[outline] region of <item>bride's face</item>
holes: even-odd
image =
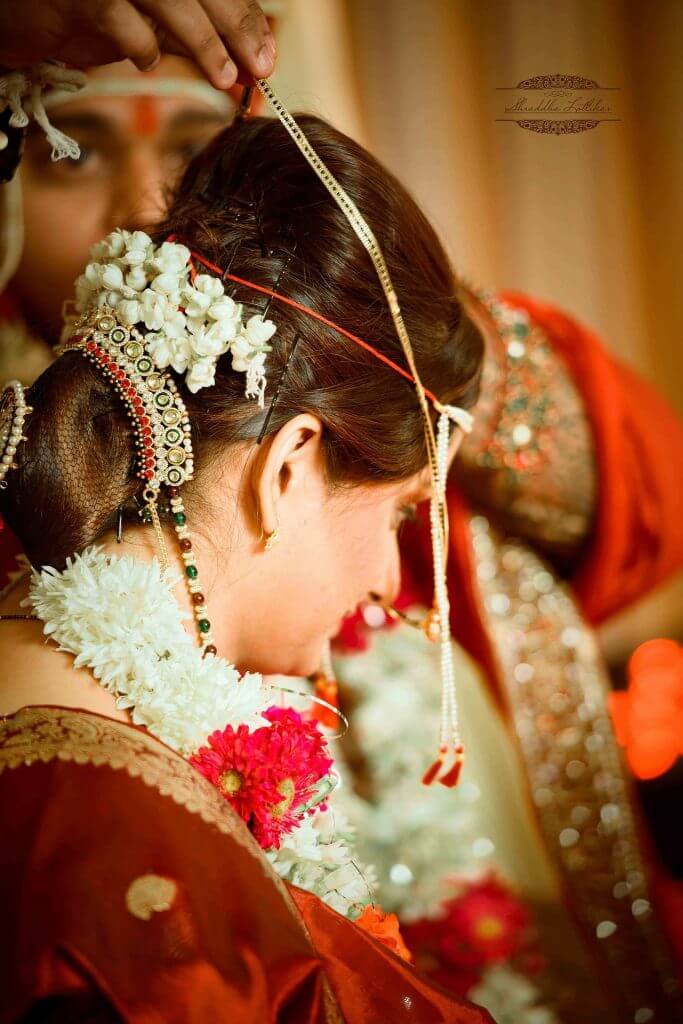
[[[400,523],[432,492],[428,469],[399,482],[331,488],[324,473],[319,431],[294,430],[285,437],[277,436],[268,454],[242,478],[238,530],[234,511],[225,549],[229,553],[214,590],[224,603],[225,653],[243,670],[304,676],[318,669],[324,644],[338,632],[343,618],[363,602],[380,599],[385,605],[394,602],[400,589],[401,573],[398,539]],[[279,541],[267,551],[261,535],[261,526],[267,536],[279,522]],[[253,523],[249,522],[250,496],[258,510]],[[456,430],[449,456],[454,457],[460,432]],[[212,620],[216,622],[216,608],[212,606]],[[300,420],[316,421],[311,417],[296,417]]]
[[[270,643],[283,654],[288,652],[283,672],[306,674],[319,668],[323,645],[339,632],[343,618],[353,612],[361,603],[379,599],[388,605],[394,602],[400,589],[401,573],[398,540],[400,526],[408,511],[428,495],[429,489],[421,476],[397,485],[360,487],[320,500],[316,513],[309,507],[290,531],[283,534],[279,546],[277,567],[273,550],[273,574],[278,582],[271,591]],[[267,563],[264,558],[264,578],[268,575]]]

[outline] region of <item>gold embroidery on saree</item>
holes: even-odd
[[[597,962],[608,968],[611,981],[610,995],[633,1020],[638,1011],[651,1008],[657,1021],[673,1021],[678,998],[678,982],[650,903],[649,880],[638,837],[630,782],[615,740],[606,704],[609,682],[592,632],[583,621],[569,590],[558,582],[546,564],[524,545],[498,534],[484,516],[474,516],[470,525],[478,580],[487,625],[499,662],[499,674],[521,750],[534,807],[548,850],[562,870],[581,928]]]
[[[574,556],[588,535],[595,504],[597,481],[591,430],[583,400],[564,362],[550,342],[547,332],[522,309],[492,293],[476,292],[487,311],[498,335],[488,339],[480,397],[477,404],[474,430],[463,441],[454,472],[468,498],[495,514],[496,520],[507,531],[521,534],[557,557]]]
[[[212,785],[202,777],[181,757],[144,732],[126,724],[90,713],[72,709],[28,707],[0,721],[0,771],[38,762],[48,763],[56,759],[83,765],[104,766],[123,771],[158,791],[220,831],[233,837],[244,846],[252,848],[253,842],[240,819]]]

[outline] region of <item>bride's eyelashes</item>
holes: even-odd
[[[401,517],[401,521],[416,521],[418,517],[417,514],[417,503],[403,504],[399,510]]]
[[[395,521],[392,528],[398,530],[401,526],[407,522],[413,522],[417,520],[417,503],[406,503],[399,506],[396,512]]]

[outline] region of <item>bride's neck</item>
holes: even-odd
[[[130,716],[116,707],[116,698],[101,687],[88,668],[75,669],[72,655],[59,651],[54,643],[46,643],[41,622],[12,620],[0,623],[0,657],[8,670],[0,689],[0,714],[11,714],[22,706],[51,704],[84,708],[127,722]],[[206,597],[212,632],[219,654],[240,669],[241,651],[239,640],[241,627],[235,608],[239,608],[243,592],[239,577],[249,569],[242,564],[227,571],[226,560],[221,560],[213,546],[194,532],[193,546],[201,587]],[[160,557],[155,536],[150,527],[125,526],[120,543],[113,531],[98,539],[97,545],[115,557],[129,556],[145,563]],[[173,587],[173,595],[180,609],[190,614],[183,626],[196,639],[194,610],[185,581],[184,564],[181,558],[176,536],[171,528],[163,527],[169,567],[181,580]],[[0,615],[28,615],[31,609],[21,604],[28,595],[28,578],[23,578],[0,602]]]
[[[198,583],[206,600],[207,614],[211,624],[211,632],[219,655],[239,668],[242,655],[239,624],[235,612],[240,603],[238,598],[240,570],[233,574],[228,572],[227,561],[221,558],[214,545],[195,531],[192,535],[192,548],[198,571]],[[97,542],[109,554],[120,557],[126,555],[141,561],[162,560],[155,533],[149,526],[125,526],[120,543],[114,531],[107,533]],[[196,640],[196,618],[177,538],[172,528],[162,524],[169,571],[180,578],[172,591],[179,608],[189,615],[183,625]]]
[[[0,716],[10,715],[27,706],[51,706],[72,707],[94,712],[119,721],[130,722],[130,715],[116,706],[116,697],[101,686],[88,668],[75,668],[72,654],[59,650],[55,644],[46,641],[42,621],[12,619],[0,621],[0,659],[3,669],[0,685]],[[4,616],[30,615],[30,608],[22,604],[29,592],[29,579],[25,576],[0,600],[0,614]]]

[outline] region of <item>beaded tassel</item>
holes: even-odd
[[[444,786],[451,787],[457,783],[461,770],[464,752],[459,729],[455,678],[450,631],[450,604],[447,591],[446,572],[448,545],[448,512],[446,504],[446,492],[450,422],[449,409],[445,406],[440,414],[437,430],[437,465],[430,508],[430,518],[433,558],[436,614],[431,616],[431,622],[438,627],[442,684],[439,746],[437,758],[425,773],[422,780],[426,786],[437,780],[451,749],[455,763],[438,779]]]

